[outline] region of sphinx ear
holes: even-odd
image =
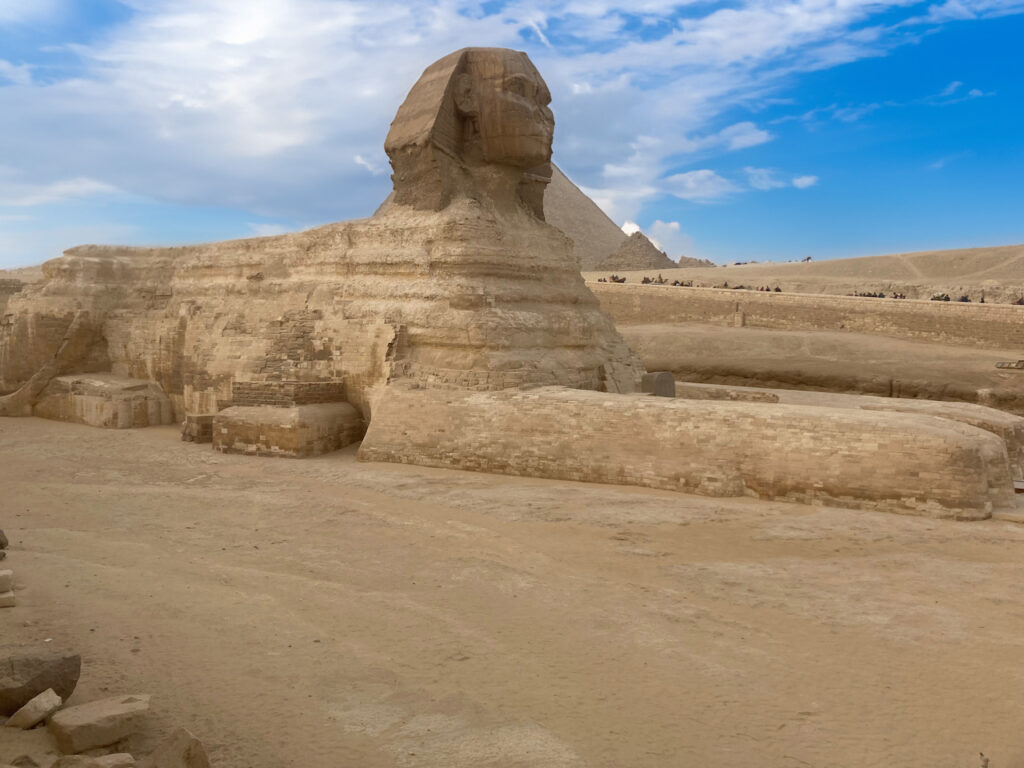
[[[475,116],[479,114],[479,109],[473,87],[473,82],[470,75],[464,73],[458,75],[455,79],[453,91],[454,102],[457,110],[460,114],[468,116]]]

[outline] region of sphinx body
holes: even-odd
[[[359,457],[367,459],[638,485],[712,495],[746,495],[970,519],[1016,508],[1006,442],[991,431],[930,415],[865,413],[756,403],[688,403],[633,394],[644,371],[584,283],[568,237],[543,221],[543,193],[551,174],[552,120],[547,87],[525,54],[501,49],[464,49],[429,66],[398,111],[385,145],[394,170],[392,197],[373,217],[288,235],[165,249],[82,246],[44,265],[46,281],[9,298],[0,327],[0,394],[0,414],[64,413],[61,396],[95,397],[111,380],[81,383],[61,375],[100,372],[125,377],[134,392],[155,381],[165,393],[175,419],[215,414],[223,433],[260,434],[285,421],[295,427],[288,438],[326,449],[362,435],[345,408],[369,422]],[[290,397],[294,419],[264,413]],[[326,413],[319,404],[333,398],[347,401]],[[314,395],[299,406],[296,386]],[[303,416],[302,406],[322,409]]]
[[[176,415],[215,412],[231,403],[234,381],[343,381],[348,399],[369,418],[374,393],[390,381],[405,378],[423,385],[493,389],[544,383],[618,392],[633,391],[643,370],[583,282],[568,237],[542,221],[542,190],[548,176],[553,125],[546,87],[524,53],[495,49],[470,49],[450,55],[427,70],[399,111],[386,144],[395,166],[395,201],[372,218],[335,224],[296,234],[166,249],[83,246],[45,265],[46,282],[12,298],[0,336],[0,392],[17,390],[47,365],[61,373],[101,370],[158,382],[169,395]],[[93,341],[54,365],[54,359],[74,319],[90,329]]]

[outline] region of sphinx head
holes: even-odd
[[[441,210],[458,195],[510,197],[543,219],[543,188],[551,176],[550,162],[554,120],[548,105],[551,97],[546,85],[525,53],[499,48],[467,48],[447,56],[428,67],[402,103],[384,144],[394,170],[395,203],[431,210]]]

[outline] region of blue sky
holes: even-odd
[[[526,49],[549,83],[556,120],[555,161],[620,224],[634,223],[656,238],[674,258],[681,253],[719,261],[833,257],[1024,242],[1024,0],[809,0],[712,2],[656,0],[489,0],[0,0],[0,268],[39,263],[78,243],[174,244],[281,232],[371,214],[390,188],[382,141],[399,102],[425,66],[449,51],[472,44]]]

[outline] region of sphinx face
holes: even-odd
[[[468,67],[477,108],[477,117],[483,160],[487,162],[527,169],[550,162],[554,123],[553,114],[548,107],[551,97],[547,87],[540,75],[526,56],[509,51],[499,55],[488,55],[471,58]]]

